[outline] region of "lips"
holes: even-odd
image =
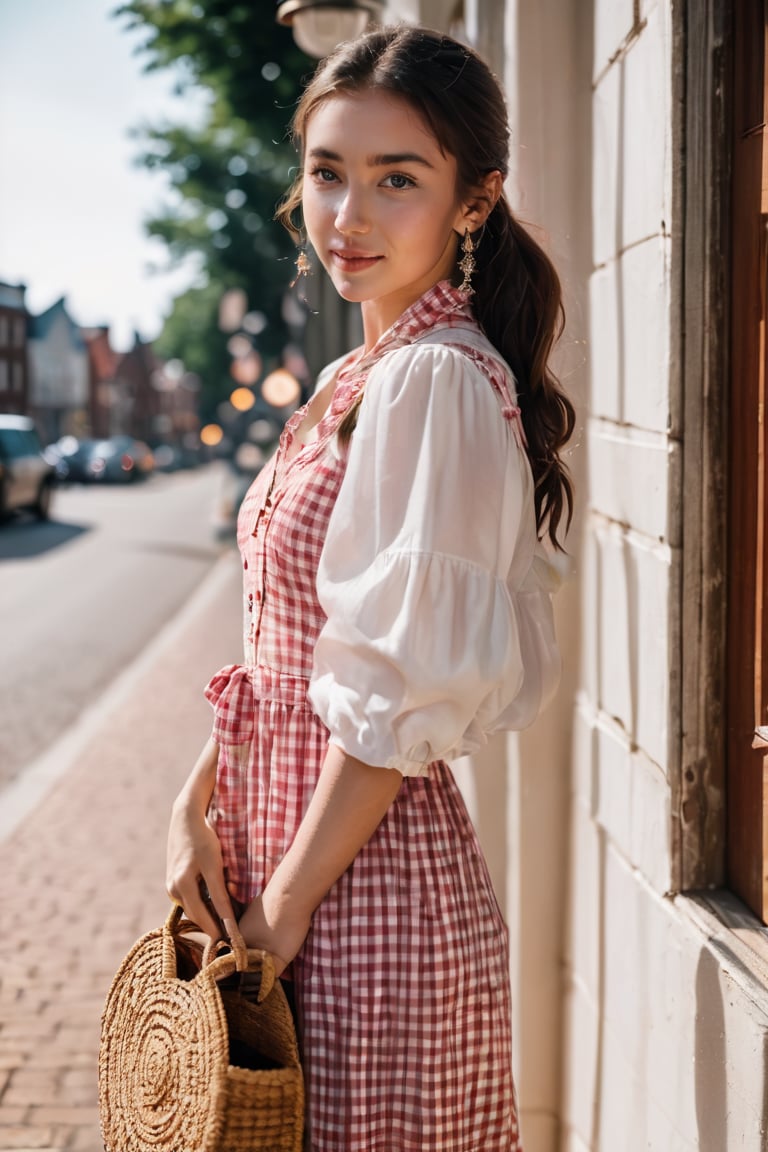
[[[331,258],[335,266],[346,272],[363,271],[375,265],[383,257],[357,250],[347,249],[342,250],[331,249]]]

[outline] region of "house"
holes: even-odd
[[[35,419],[44,441],[51,442],[65,435],[81,436],[87,433],[89,416],[88,411],[89,382],[87,349],[79,328],[68,312],[65,298],[62,297],[41,314],[29,317],[27,330],[29,369],[29,414]]]
[[[185,437],[196,434],[199,428],[199,381],[193,373],[186,372],[180,361],[165,362],[156,356],[151,346],[136,333],[132,347],[117,360],[115,374],[122,413],[120,431],[130,434],[153,445],[164,442],[180,445]]]
[[[104,325],[93,328],[80,328],[81,335],[87,349],[89,378],[88,397],[89,429],[93,438],[105,438],[124,431],[129,415],[130,406],[120,379],[116,373],[120,355],[111,346],[109,326]]]
[[[579,493],[577,515],[568,544],[573,571],[556,603],[565,668],[558,698],[530,731],[497,741],[459,771],[511,929],[517,1072],[526,1152],[764,1152],[768,1145],[768,730],[768,545],[765,396],[768,17],[767,0],[536,0],[467,0],[461,5],[415,0],[388,0],[385,15],[448,29],[450,18],[489,60],[506,88],[512,127],[511,203],[549,247],[563,276],[568,321],[558,367],[580,411],[570,462]]]
[[[0,411],[7,413],[26,414],[28,405],[27,326],[28,315],[25,303],[26,286],[0,282]]]

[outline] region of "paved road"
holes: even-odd
[[[56,492],[52,523],[42,524],[20,519],[0,526],[0,789],[14,779],[90,705],[187,599],[228,545],[218,542],[214,528],[227,482],[223,466],[213,465],[195,472],[153,476],[147,483],[123,487],[67,487]]]
[[[211,712],[199,689],[220,665],[237,659],[241,648],[239,612],[242,571],[231,553],[217,562],[188,602],[121,677],[119,692],[111,687],[100,700],[87,739],[57,741],[50,755],[61,763],[62,776],[0,842],[0,1148],[22,1152],[104,1152],[98,1126],[97,1065],[101,1010],[109,984],[120,960],[138,935],[161,924],[170,906],[164,891],[164,845],[170,804],[210,731]]]

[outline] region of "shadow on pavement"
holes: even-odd
[[[0,560],[9,559],[31,558],[43,554],[63,545],[90,530],[90,526],[51,521],[41,523],[29,517],[21,516],[0,522]]]

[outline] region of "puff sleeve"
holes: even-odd
[[[317,576],[318,597],[327,619],[316,644],[309,695],[313,708],[330,731],[330,741],[365,763],[395,768],[407,775],[425,775],[429,762],[460,756],[481,746],[493,730],[530,724],[556,679],[559,665],[553,630],[550,592],[540,577],[530,466],[487,378],[467,355],[447,345],[425,344],[389,351],[371,370],[349,452],[345,476],[330,522]]]

